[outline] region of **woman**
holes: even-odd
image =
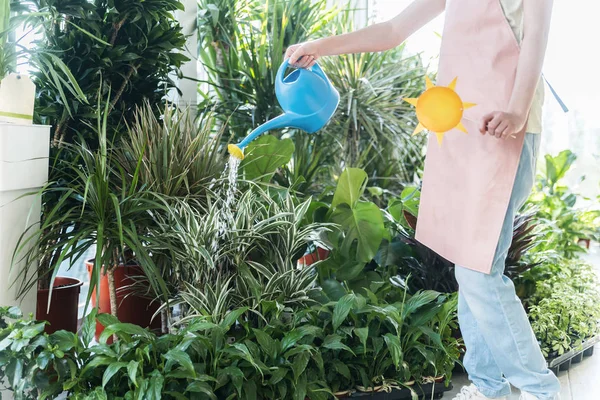
[[[536,159],[540,141],[543,92],[541,73],[548,35],[552,4],[550,0],[415,0],[408,8],[390,21],[373,25],[355,32],[321,39],[291,46],[285,55],[295,67],[309,68],[321,57],[341,54],[384,51],[397,46],[425,24],[445,10],[445,18],[437,86],[446,86],[457,76],[456,92],[466,101],[478,104],[464,112],[467,135],[457,130],[448,133],[440,147],[432,134],[429,140],[416,236],[418,240],[456,264],[456,277],[460,285],[458,312],[460,326],[467,349],[463,363],[473,384],[463,388],[454,400],[506,399],[513,385],[520,389],[522,400],[549,400],[559,398],[560,385],[556,377],[548,368],[511,281],[503,275],[506,256],[511,243],[514,217],[527,198],[534,183]]]

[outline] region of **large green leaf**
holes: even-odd
[[[334,333],[347,317],[351,309],[355,306],[356,302],[356,295],[353,293],[349,293],[341,298],[336,304],[333,311],[332,323],[334,331]]]
[[[370,202],[358,201],[352,209],[346,204],[339,205],[334,211],[331,217],[332,222],[341,225],[345,233],[340,249],[346,257],[362,262],[369,262],[375,257],[384,236],[385,230],[383,218],[381,211],[378,206]],[[354,255],[353,247],[356,243],[357,248]]]
[[[294,142],[290,139],[279,139],[270,135],[264,135],[248,145],[246,149],[246,155],[241,165],[247,180],[251,180],[263,182],[269,182],[277,169],[283,165],[289,162],[294,152]]]
[[[546,155],[546,172],[548,181],[552,185],[556,184],[559,180],[563,178],[569,170],[577,157],[574,153],[569,150],[565,150],[561,152],[555,157],[550,156],[552,155]]]
[[[368,176],[364,170],[357,168],[347,168],[342,173],[338,181],[337,187],[331,205],[332,209],[341,204],[345,204],[352,208],[358,201],[365,189]]]

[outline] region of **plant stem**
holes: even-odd
[[[130,65],[130,70],[124,80],[121,86],[115,95],[115,96],[111,102],[110,105],[108,113],[110,114],[121,97],[134,72],[136,72],[138,68],[139,68],[141,64],[135,65],[137,66]]]
[[[113,47],[120,29],[124,24],[127,18],[128,17],[125,17],[112,27],[114,28],[113,33],[111,37],[110,43]]]

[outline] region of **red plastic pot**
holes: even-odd
[[[136,277],[143,275],[143,271],[141,267],[136,265],[130,265],[124,266],[122,265],[114,270],[115,280],[115,285],[117,293],[117,315],[120,322],[132,323],[145,328],[148,327],[154,330],[159,330],[161,327],[161,322],[159,317],[152,319],[152,317],[159,307],[159,303],[149,298],[133,293],[127,287],[135,282]],[[98,308],[98,313],[111,313],[108,279],[106,275],[102,275],[100,281],[100,298]],[[91,279],[94,260],[87,260],[86,266]],[[96,339],[98,339],[104,328],[98,321],[96,327]],[[96,308],[96,288],[92,293],[92,306]]]
[[[48,303],[49,289],[40,289],[37,291],[36,320],[47,321],[50,323],[45,328],[45,332],[49,334],[59,330],[64,330],[76,333],[78,326],[78,310],[80,289],[84,282],[74,278],[64,277],[56,277],[53,286],[49,313],[48,310]]]
[[[298,263],[303,266],[309,266],[313,264],[318,261],[326,259],[329,255],[330,251],[322,248],[317,248],[317,251],[305,255],[298,260]]]

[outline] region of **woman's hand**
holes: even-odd
[[[299,68],[310,68],[316,63],[320,56],[317,50],[316,42],[307,42],[289,46],[286,52],[285,58],[289,58],[289,63],[292,67]]]
[[[487,114],[483,117],[480,123],[479,129],[482,134],[486,134],[502,139],[506,139],[510,137],[513,137],[522,130],[526,122],[526,118],[523,117],[514,113],[496,111]]]

